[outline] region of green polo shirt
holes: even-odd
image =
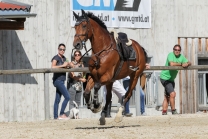
[[[181,63],[185,63],[189,61],[185,58],[185,56],[181,54],[177,57],[175,55],[172,51],[171,53],[169,53],[166,61],[165,66],[170,66],[170,62]],[[162,70],[162,72],[160,74],[160,78],[164,80],[174,81],[175,77],[176,78],[178,71],[179,70]]]

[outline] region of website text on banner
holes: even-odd
[[[81,9],[94,13],[97,16],[105,23],[107,27],[116,27],[137,28],[151,28],[151,0],[71,0],[71,8],[70,12],[71,16],[71,26],[75,26],[75,19],[73,15],[73,11],[79,14],[80,16],[81,12]]]

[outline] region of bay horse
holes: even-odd
[[[122,112],[124,111],[124,107],[126,103],[132,95],[132,91],[135,87],[137,83],[139,77],[144,70],[147,59],[147,54],[144,49],[139,43],[132,39],[132,46],[136,54],[136,59],[132,61],[132,60],[122,61],[119,55],[119,50],[118,50],[116,41],[111,33],[107,29],[106,25],[96,16],[92,12],[85,13],[85,11],[81,9],[82,13],[80,16],[74,12],[73,13],[76,19],[75,28],[75,34],[74,38],[73,45],[75,49],[82,50],[85,46],[85,51],[86,49],[85,43],[89,39],[91,43],[92,54],[90,59],[88,63],[89,67],[90,75],[86,88],[83,95],[84,95],[85,100],[92,112],[96,113],[102,110],[101,115],[100,121],[100,125],[105,125],[105,117],[108,105],[110,103],[112,96],[111,92],[113,83],[116,80],[124,78],[129,75],[130,77],[130,85],[128,90],[125,95],[123,102],[114,120],[116,122],[121,122],[123,117]],[[98,99],[98,91],[102,85],[106,85],[107,94],[106,95],[106,103],[103,110],[101,104]],[[94,86],[94,94],[91,102],[90,100],[91,90]],[[129,66],[136,67],[136,70],[132,70]],[[124,64],[119,64],[122,62]]]

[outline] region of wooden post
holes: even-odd
[[[49,120],[50,118],[50,113],[49,98],[49,73],[44,73],[44,97],[45,111],[45,120]]]

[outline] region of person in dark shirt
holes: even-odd
[[[68,92],[66,87],[65,87],[64,83],[66,79],[66,74],[65,72],[63,73],[54,73],[53,78],[53,84],[56,88],[56,93],[54,105],[54,119],[66,119],[68,118],[64,112],[68,102],[69,102],[70,97],[69,92]],[[65,68],[69,66],[70,65],[69,62],[66,61],[66,57],[64,55],[66,48],[67,47],[63,44],[59,44],[58,49],[58,54],[53,57],[51,61],[52,63],[51,68]],[[62,94],[64,96],[64,100],[62,104],[62,106],[60,111],[60,115],[58,117],[58,109]]]

